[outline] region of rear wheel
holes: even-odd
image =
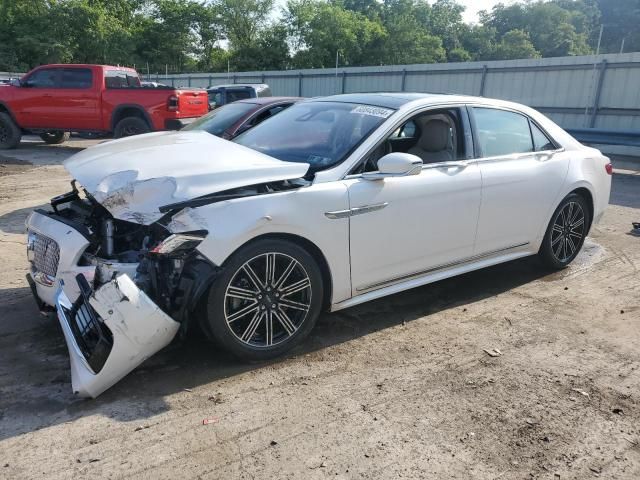
[[[578,254],[583,245],[590,222],[590,211],[587,203],[584,198],[576,193],[572,193],[565,197],[554,213],[549,224],[538,255],[546,266],[557,269],[563,268],[570,264]]]
[[[151,131],[150,127],[144,119],[137,117],[126,117],[119,121],[116,126],[114,132],[114,138],[121,138],[141,134],[147,133]]]
[[[253,361],[269,359],[282,354],[301,342],[311,331],[320,313],[323,297],[323,286],[321,272],[314,258],[305,250],[296,244],[285,240],[267,239],[260,240],[241,249],[226,262],[223,272],[213,285],[209,293],[206,316],[203,320],[203,329],[213,340],[241,359]]]
[[[10,116],[6,113],[0,112],[0,150],[16,148],[20,142],[22,134],[20,128],[15,124]]]
[[[70,136],[70,132],[58,131],[46,131],[39,135],[44,142],[48,144],[61,144],[68,140]]]

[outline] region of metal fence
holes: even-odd
[[[516,101],[536,108],[549,116],[562,126],[569,129],[595,128],[601,130],[632,132],[640,130],[640,52],[634,53],[505,61],[385,66],[228,73],[207,73],[172,75],[151,74],[148,79],[176,86],[205,87],[226,83],[269,83],[274,95],[310,97],[340,93],[367,92],[417,92],[456,93],[492,97]],[[21,76],[16,73],[0,72],[0,79]]]
[[[227,83],[269,83],[274,95],[299,96],[307,97],[356,92],[415,92],[456,93],[505,99],[527,104],[545,113],[565,128],[592,128],[631,131],[640,129],[640,53],[504,61],[345,68],[254,72],[169,75],[151,75],[149,79],[177,86],[203,87]]]

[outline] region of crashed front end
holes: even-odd
[[[194,250],[207,231],[174,234],[170,230],[171,217],[146,225],[116,219],[88,193],[79,191],[74,185],[72,192],[52,199],[52,211],[35,210],[27,220],[27,249],[30,268],[28,279],[41,310],[55,309],[69,350],[73,391],[80,396],[95,397],[113,385],[152,355],[169,344],[193,314],[198,299],[215,275],[216,268]]]

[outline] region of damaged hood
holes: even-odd
[[[99,202],[117,219],[148,225],[162,217],[158,207],[234,188],[268,182],[299,178],[305,175],[309,167],[306,163],[284,162],[232,142],[221,139],[203,131],[159,132],[102,143],[78,153],[64,162],[65,169]]]

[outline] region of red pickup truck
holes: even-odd
[[[62,143],[68,138],[71,131],[83,132],[110,133],[116,138],[159,130],[178,129],[208,112],[208,99],[206,90],[188,89],[177,89],[170,87],[142,88],[137,72],[131,68],[97,65],[73,64],[58,64],[37,67],[19,80],[0,86],[0,149],[15,148],[19,143],[24,132],[39,134],[43,141],[52,144]]]

